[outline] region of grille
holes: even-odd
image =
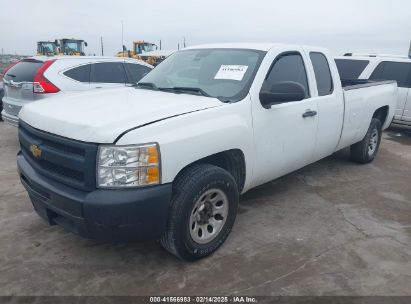
[[[69,139],[38,130],[21,121],[20,120],[19,131],[19,139],[22,153],[24,157],[38,173],[56,181],[81,190],[90,191],[95,188],[96,157],[97,153],[97,144],[91,143],[86,143]],[[31,151],[32,144],[41,149],[41,156],[35,157]]]
[[[3,101],[3,108],[6,113],[13,116],[18,116],[18,114],[20,111],[22,107],[21,106],[17,106],[15,105],[9,104]]]

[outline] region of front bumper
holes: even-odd
[[[19,118],[17,116],[11,115],[5,112],[5,110],[4,109],[1,113],[1,116],[5,123],[9,124],[13,126],[18,127],[19,122]]]
[[[18,170],[21,180],[29,195],[35,210],[45,221],[51,225],[57,224],[72,232],[87,238],[92,238],[104,241],[123,241],[156,239],[160,237],[166,228],[172,188],[171,184],[167,184],[137,189],[113,190],[97,189],[91,192],[85,192],[69,187],[38,174],[24,158],[20,151],[17,157]]]

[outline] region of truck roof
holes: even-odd
[[[254,43],[250,42],[248,43],[226,43],[206,44],[198,45],[185,48],[184,50],[191,49],[199,49],[216,48],[220,48],[243,49],[250,49],[255,50],[268,51],[272,48],[280,46],[291,48],[298,47],[306,47],[306,48],[319,50],[322,48],[317,47],[297,45],[284,44],[280,43]],[[324,51],[327,49],[323,49]]]

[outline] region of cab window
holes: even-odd
[[[327,59],[324,54],[317,52],[311,52],[310,57],[313,67],[315,75],[317,86],[319,96],[324,96],[332,94],[333,90],[333,82],[329,65]]]
[[[297,52],[293,53],[286,53],[279,56],[274,62],[263,84],[261,91],[270,91],[273,86],[279,83],[286,82],[295,82],[300,84],[304,88],[305,94],[305,99],[310,97],[307,75],[303,59],[301,55]]]

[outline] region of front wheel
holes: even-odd
[[[207,256],[216,251],[224,242],[228,236],[233,226],[237,213],[239,197],[238,188],[234,178],[226,171],[218,167],[210,165],[197,165],[188,168],[178,177],[173,186],[173,194],[171,202],[171,209],[166,233],[162,236],[161,241],[163,247],[176,256],[183,260],[193,261]]]
[[[382,134],[382,128],[380,120],[376,118],[373,118],[370,125],[366,135],[363,140],[351,146],[351,159],[356,162],[365,164],[366,163],[370,163],[375,157],[378,152],[381,140]]]

